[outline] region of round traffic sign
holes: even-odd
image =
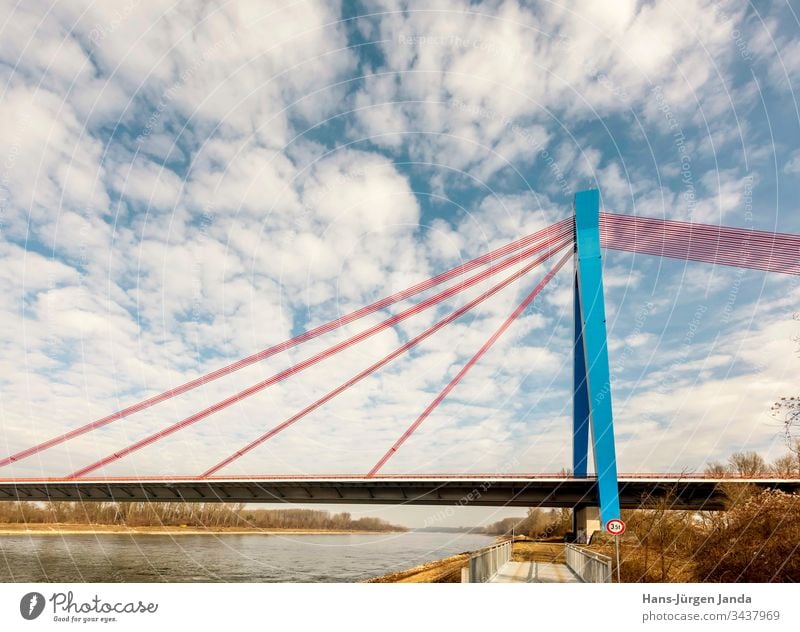
[[[619,536],[623,534],[626,529],[626,525],[622,520],[618,519],[613,519],[608,521],[606,525],[606,529],[608,533],[614,536]]]

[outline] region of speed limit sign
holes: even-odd
[[[623,534],[626,529],[626,525],[622,520],[618,519],[613,519],[608,521],[606,525],[606,529],[608,533],[614,536],[619,536]]]

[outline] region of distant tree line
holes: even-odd
[[[553,537],[561,537],[571,530],[571,510],[567,509],[551,510],[546,510],[538,508],[529,508],[526,517],[509,517],[488,525],[484,529],[484,533],[491,535],[519,535],[527,536],[536,539],[545,539]]]
[[[727,463],[716,462],[708,465],[704,471],[708,474],[722,476],[730,475],[741,477],[755,477],[774,476],[778,478],[788,478],[800,476],[800,450],[797,445],[792,445],[786,454],[769,463],[758,453],[753,451],[745,452],[737,452],[730,456]]]
[[[237,527],[242,528],[387,531],[406,530],[381,519],[372,517],[352,518],[351,514],[346,512],[333,514],[327,511],[300,509],[248,509],[244,503],[190,503],[174,502],[158,503],[136,502],[0,502],[0,524],[59,524],[149,526],[180,526],[210,528]]]

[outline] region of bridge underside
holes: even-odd
[[[0,501],[139,501],[168,502],[172,501],[207,502],[365,504],[387,504],[540,507],[563,508],[599,505],[596,481],[592,478],[388,478],[363,479],[357,478],[300,478],[231,479],[77,480],[32,480],[0,481]],[[639,508],[648,501],[669,496],[674,509],[722,509],[724,505],[724,488],[752,485],[791,492],[800,489],[800,480],[780,480],[619,478],[619,497],[622,508]]]

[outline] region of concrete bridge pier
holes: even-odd
[[[591,537],[594,532],[602,528],[601,524],[599,507],[595,506],[582,506],[573,508],[573,532],[576,534],[576,543],[586,543]]]

